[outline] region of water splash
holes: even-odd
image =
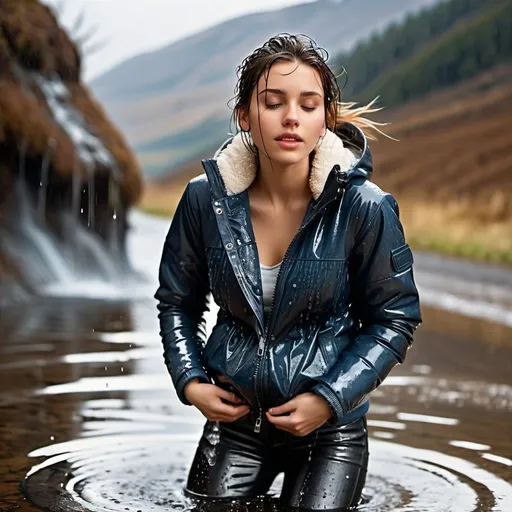
[[[203,451],[208,462],[209,466],[215,466],[217,459],[217,446],[220,441],[220,431],[219,426],[217,422],[209,423],[205,426],[205,433],[204,437],[208,444],[204,446]]]

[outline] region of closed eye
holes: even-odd
[[[282,105],[281,103],[276,103],[278,104],[265,104],[266,108],[271,109],[275,109]],[[308,112],[314,111],[316,108],[317,107],[312,107],[302,106],[303,110],[307,111]]]

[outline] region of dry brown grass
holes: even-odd
[[[157,215],[172,216],[183,192],[189,180],[200,173],[198,172],[188,174],[181,174],[169,183],[162,183],[153,181],[146,183],[138,207],[145,211]]]
[[[0,5],[0,61],[4,64],[11,64],[16,61],[22,68],[31,69],[47,76],[56,71],[64,81],[77,82],[80,76],[80,56],[78,50],[66,32],[61,30],[51,10],[37,0],[1,0]],[[6,67],[1,65],[0,70]]]
[[[400,139],[398,143],[383,139],[372,146],[376,166],[375,181],[383,188],[395,194],[400,204],[404,224],[413,244],[418,247],[476,259],[512,264],[512,129],[512,67],[505,66],[485,73],[471,81],[394,110],[389,113],[392,120],[390,134]]]
[[[409,242],[416,248],[443,253],[475,260],[483,260],[495,263],[512,265],[512,219],[495,220],[486,220],[483,216],[479,219],[477,211],[470,215],[468,205],[464,203],[452,202],[442,204],[416,201],[398,197],[402,221]]]

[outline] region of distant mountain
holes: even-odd
[[[146,175],[153,176],[178,165],[228,137],[230,111],[227,104],[233,94],[233,88],[236,81],[235,69],[242,59],[271,36],[281,32],[308,34],[333,55],[350,48],[357,42],[368,37],[373,32],[384,29],[390,22],[402,20],[407,13],[435,4],[440,0],[346,0],[342,2],[321,0],[302,4],[271,12],[252,14],[230,20],[156,51],[131,58],[118,65],[92,82],[91,87],[112,118],[120,127],[136,150]]]

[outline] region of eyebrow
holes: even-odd
[[[277,89],[267,88],[258,93],[261,94],[266,92],[269,93],[273,93],[282,95],[286,95],[285,91],[281,89]],[[321,97],[320,93],[316,91],[302,91],[300,95],[301,97],[304,96],[308,97],[311,96],[317,96]]]

